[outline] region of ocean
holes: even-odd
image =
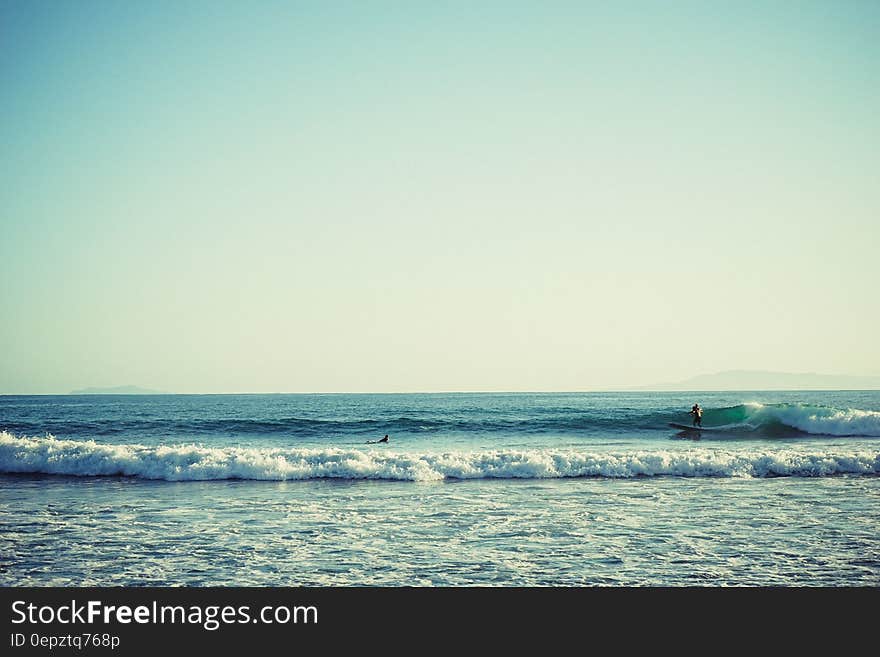
[[[554,393],[0,396],[0,586],[87,586],[878,586],[880,575],[880,391],[788,392]],[[670,423],[690,424],[689,409],[697,401],[704,409],[705,433],[679,432]],[[389,442],[367,444],[389,434]]]

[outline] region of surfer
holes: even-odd
[[[689,414],[693,415],[693,426],[698,427],[702,426],[701,422],[703,410],[696,402],[690,411]]]
[[[389,437],[387,433],[384,437],[376,441],[367,441],[367,444],[388,443],[389,441]]]

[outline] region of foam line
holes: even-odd
[[[716,477],[817,477],[841,474],[877,475],[880,471],[880,451],[842,448],[836,451],[779,449],[744,451],[712,449],[672,450],[640,450],[625,452],[594,452],[568,449],[496,450],[465,450],[442,453],[407,453],[382,450],[326,448],[312,449],[295,448],[285,449],[222,447],[215,448],[193,445],[148,446],[99,444],[92,441],[58,440],[52,437],[19,437],[0,431],[0,473],[38,473],[83,476],[128,476],[169,481],[243,479],[253,480],[366,479],[421,481],[452,479],[600,477],[625,478],[644,476]]]

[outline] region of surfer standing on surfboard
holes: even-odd
[[[703,410],[696,402],[689,413],[689,414],[693,415],[693,426],[698,427],[702,427],[701,421]]]

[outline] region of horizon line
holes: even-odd
[[[695,393],[776,392],[873,392],[880,391],[880,387],[874,388],[683,388],[657,388],[635,387],[633,388],[609,388],[574,390],[440,390],[426,391],[422,390],[406,391],[284,391],[262,392],[147,392],[117,393],[112,392],[100,393],[65,392],[57,393],[14,393],[6,392],[0,393],[0,397],[29,397],[38,396],[57,397],[78,396],[89,397],[112,396],[128,397],[143,396],[221,396],[294,395],[413,395],[474,394],[584,394],[607,393],[660,393],[691,392]]]

